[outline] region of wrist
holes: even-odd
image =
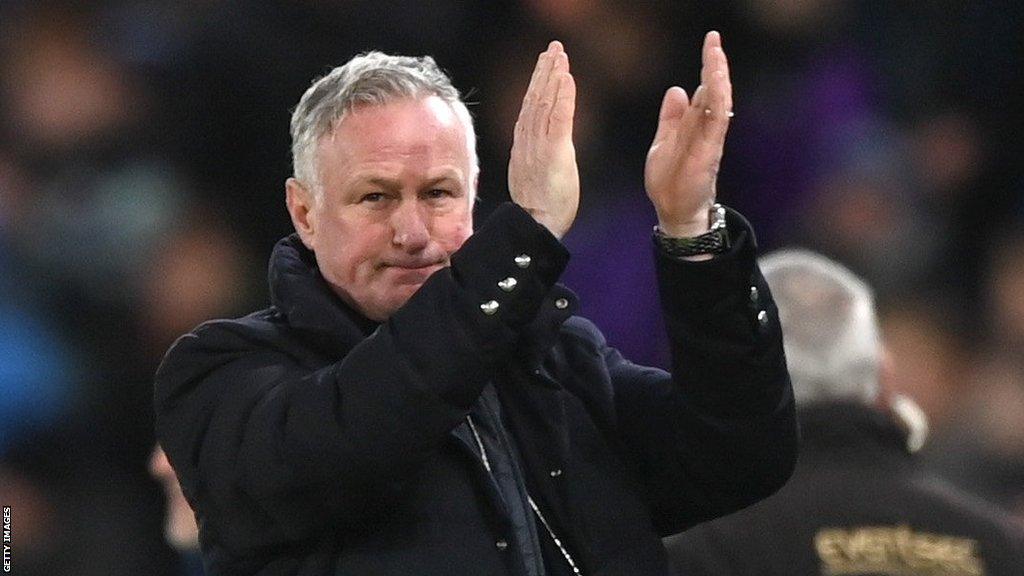
[[[662,211],[658,213],[658,229],[666,236],[677,238],[685,238],[698,236],[707,232],[711,229],[713,207],[709,205],[700,210],[689,218],[669,217],[664,216]]]
[[[725,218],[725,208],[718,204],[714,204],[706,214],[706,219],[709,224],[702,227],[696,223],[689,223],[685,226],[679,226],[667,231],[660,224],[654,228],[654,243],[665,253],[676,258],[692,259],[696,257],[700,259],[707,259],[710,255],[723,253],[730,248],[730,241]]]
[[[674,222],[667,222],[659,218],[658,229],[666,236],[676,238],[686,238],[698,236],[710,230],[710,220],[705,213],[703,220],[699,220],[680,223]]]
[[[560,240],[567,231],[556,224],[556,218],[548,211],[540,209],[527,207],[520,204],[518,205],[531,216],[535,221],[543,226],[554,236]]]

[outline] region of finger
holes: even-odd
[[[562,49],[560,43],[557,50],[552,53],[551,68],[548,79],[547,85],[544,91],[552,93],[556,92],[559,84],[559,78],[560,74],[569,72],[569,62],[567,53]]]
[[[677,86],[673,86],[666,91],[660,109],[657,130],[654,139],[654,143],[660,143],[672,138],[679,132],[680,122],[689,107],[689,99],[685,90]]]
[[[524,99],[530,99],[534,97],[537,91],[538,80],[546,66],[546,61],[550,56],[550,52],[546,50],[539,54],[526,91],[524,95]]]
[[[572,137],[576,95],[576,88],[573,76],[567,72],[563,72],[558,75],[557,96],[551,114],[548,130],[549,134],[558,138]]]
[[[707,85],[711,79],[711,66],[714,62],[713,53],[714,48],[721,48],[721,42],[720,34],[716,31],[712,30],[706,34],[703,42],[702,53],[701,84]]]
[[[714,143],[721,145],[728,127],[730,114],[732,107],[732,91],[728,73],[728,67],[724,51],[719,47],[714,47],[709,56],[710,79],[708,84],[707,99],[705,106],[705,136]],[[707,110],[712,111],[708,115]]]
[[[709,47],[721,47],[721,34],[715,30],[710,30],[706,35],[705,40],[709,45]]]
[[[710,31],[706,39],[706,57],[704,69],[708,70],[708,78],[704,81],[712,87],[712,101],[716,102],[721,97],[725,98],[724,102],[725,106],[723,109],[715,109],[714,113],[732,111],[731,84],[728,62],[722,43],[721,35],[716,31]]]
[[[707,72],[708,58],[708,54],[710,31],[705,36],[702,43],[701,54],[700,83],[701,85],[705,85],[708,80]]]
[[[721,37],[719,33],[711,30],[706,37],[702,55],[701,84],[709,88],[708,105],[712,110],[708,115],[728,114],[732,109],[732,94],[730,76],[727,58],[721,44]]]
[[[707,102],[707,86],[702,84],[695,90],[690,99],[689,106],[686,110],[681,120],[677,123],[678,127],[678,133],[682,141],[680,141],[681,150],[689,149],[698,137],[702,137],[701,132],[701,124],[705,122],[707,118],[705,114]]]
[[[690,108],[688,118],[697,123],[706,121],[711,115],[709,104],[708,94],[709,90],[707,85],[701,83],[694,92],[690,102]]]
[[[539,88],[533,127],[537,134],[547,134],[550,116],[554,106],[559,85],[559,73],[568,72],[568,58],[559,42],[553,41],[551,45],[552,53],[548,64],[548,68],[544,74],[538,81],[543,81]]]
[[[727,114],[733,111],[732,89],[731,80],[731,73],[729,68],[728,59],[723,48],[720,46],[715,49],[715,56],[718,61],[716,68],[719,80],[722,82],[722,91],[724,98],[724,109]]]
[[[542,72],[547,66],[547,61],[550,57],[550,48],[539,54],[535,67],[532,73],[531,78],[524,96],[523,102],[516,125],[516,130],[520,131],[526,127],[532,125],[532,121],[534,110],[534,104],[536,100],[537,87],[539,83]]]

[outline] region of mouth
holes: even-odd
[[[442,261],[438,261],[420,262],[415,261],[411,262],[387,262],[383,263],[378,267],[383,268],[391,268],[401,270],[422,270],[437,267],[443,267],[447,263]]]
[[[381,269],[389,272],[395,282],[399,284],[422,284],[432,274],[439,269],[445,266],[445,262],[431,261],[433,262],[416,262],[386,263],[381,265]]]

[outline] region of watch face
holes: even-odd
[[[715,204],[712,208],[711,221],[711,231],[714,231],[724,229],[726,225],[726,215],[725,208],[719,204]]]

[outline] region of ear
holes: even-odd
[[[316,200],[312,191],[295,178],[288,178],[286,182],[286,202],[288,211],[295,229],[305,246],[311,250],[315,250],[315,243],[317,227],[317,219]]]

